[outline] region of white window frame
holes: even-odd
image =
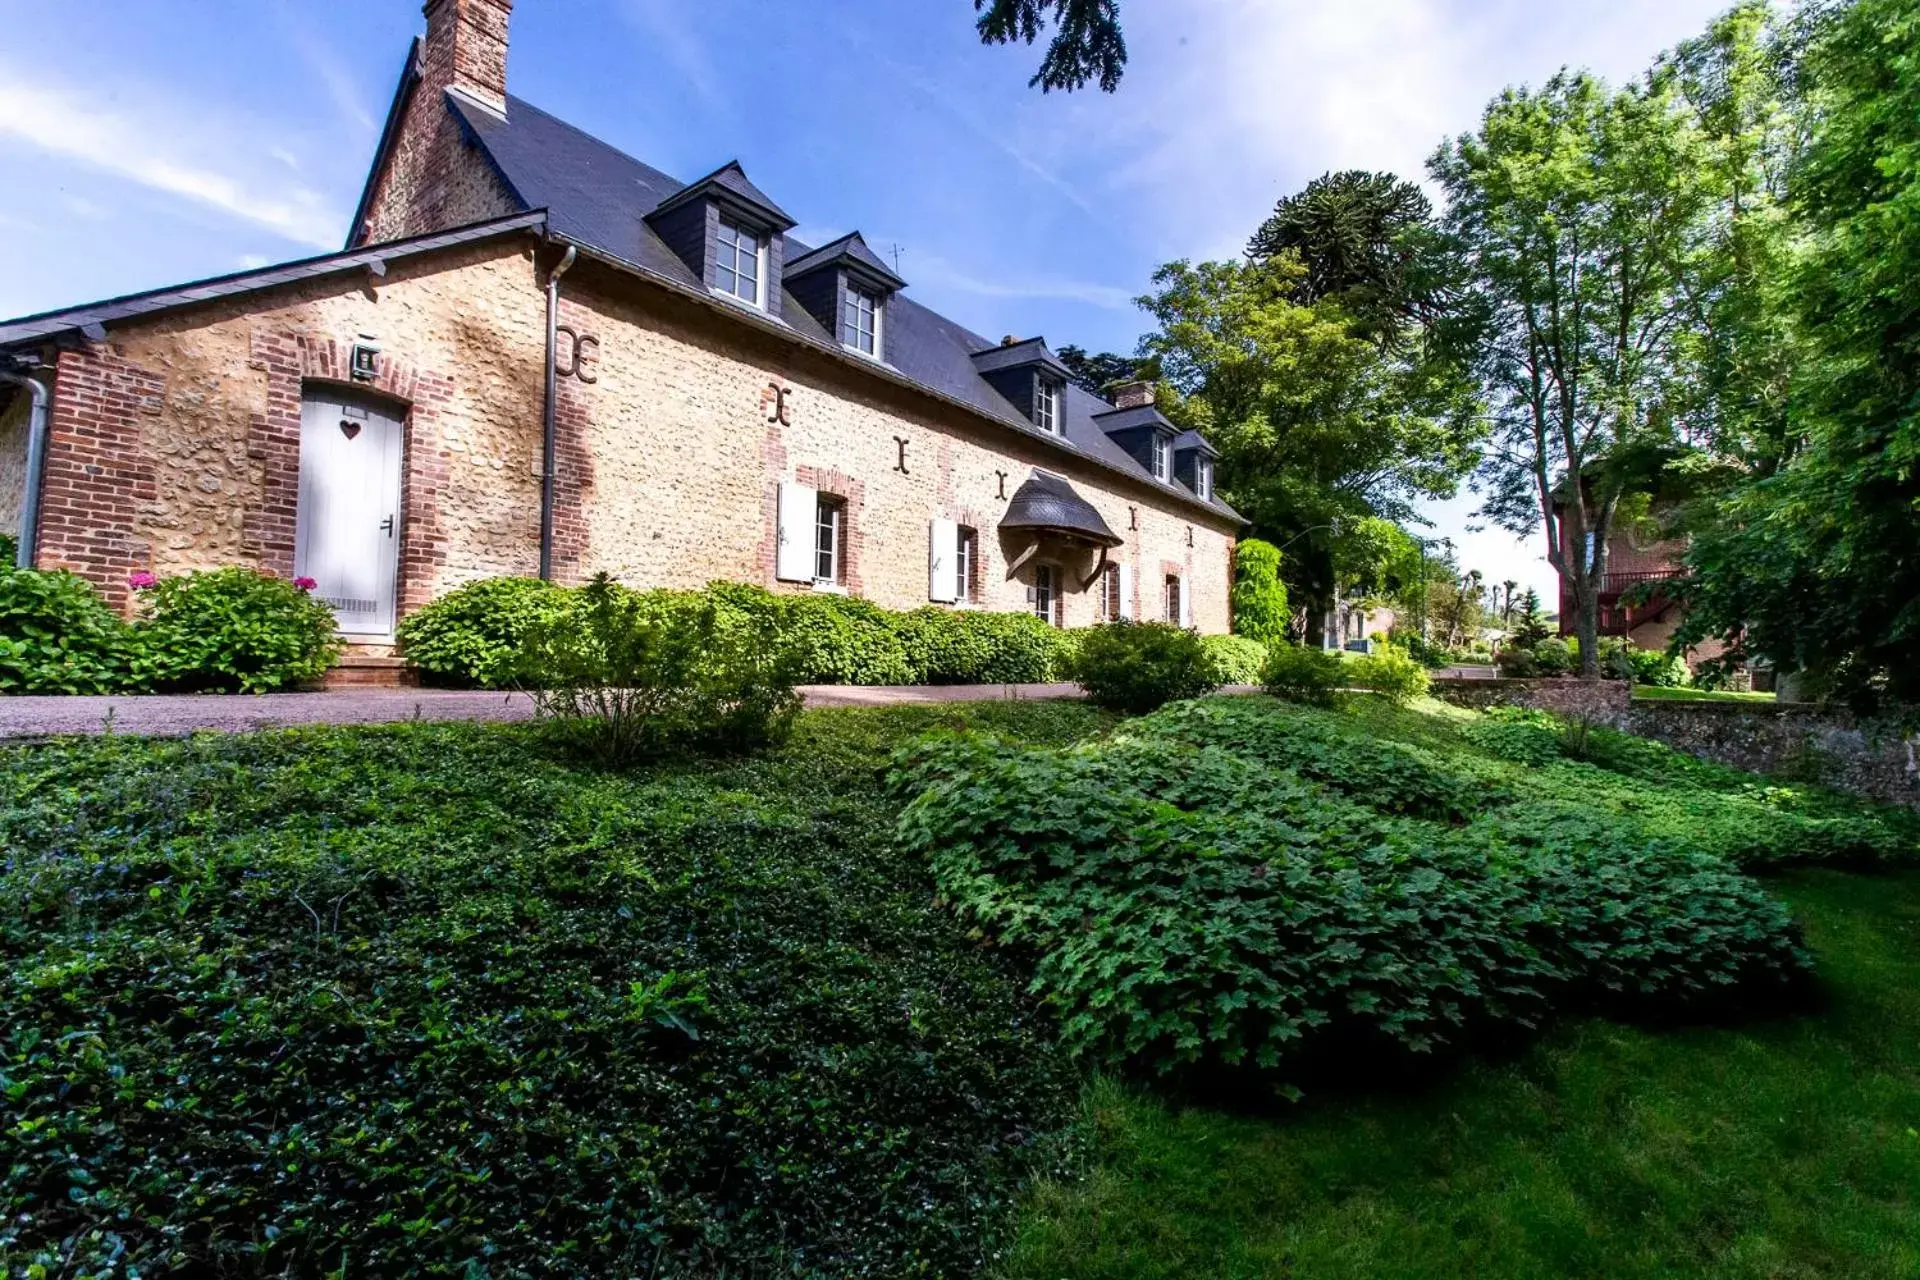
[[[1061,419],[1064,410],[1062,387],[1036,374],[1036,390],[1034,406],[1034,423],[1042,431],[1058,436],[1064,434]]]
[[[1033,612],[1049,625],[1057,625],[1056,617],[1059,606],[1059,571],[1051,564],[1041,563],[1033,567]]]
[[[1099,617],[1102,622],[1112,622],[1120,620],[1124,615],[1125,605],[1122,595],[1122,584],[1121,565],[1109,562],[1102,571],[1099,580],[1100,592]]]
[[[858,354],[877,360],[881,359],[883,351],[884,300],[878,293],[851,285],[846,285],[841,299],[840,338],[843,347]],[[871,343],[871,349],[861,346],[857,340],[852,342],[847,340],[849,330],[848,317],[850,305],[856,322],[851,328],[856,339],[864,335]],[[857,322],[861,318],[867,319],[871,327],[863,331]],[[867,310],[864,318],[859,308],[859,303],[866,303]]]
[[[846,507],[844,501],[832,495],[818,494],[816,500],[814,527],[814,582],[818,585],[836,585],[843,579],[846,532]],[[828,572],[823,575],[820,568],[824,558]]]
[[[1199,498],[1210,500],[1213,480],[1211,459],[1203,453],[1196,453],[1195,465],[1196,494]]]
[[[973,573],[978,551],[978,533],[973,527],[961,525],[956,527],[955,546],[955,603],[961,605],[973,604]]]
[[[758,309],[764,309],[767,285],[769,246],[768,238],[739,222],[723,216],[719,220],[719,229],[716,235],[716,257],[713,290],[721,296]],[[725,270],[735,277],[736,284],[742,278],[739,271],[741,242],[749,240],[754,244],[754,295],[750,298],[721,284],[721,270]],[[730,232],[735,242],[730,245],[723,239]],[[723,262],[722,255],[729,254],[732,260]]]
[[[1153,433],[1151,449],[1152,473],[1155,479],[1164,482],[1168,481],[1170,476],[1170,462],[1171,450],[1169,438],[1162,432]]]

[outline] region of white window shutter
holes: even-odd
[[[1120,600],[1118,617],[1130,620],[1137,620],[1137,611],[1135,603],[1132,566],[1122,563],[1118,568],[1118,580]]]
[[[812,581],[815,575],[814,553],[818,503],[817,490],[794,482],[782,482],[778,489],[778,535],[775,572],[776,579],[787,581]]]
[[[1192,595],[1189,585],[1184,576],[1180,580],[1180,625],[1185,628],[1193,628],[1193,620]]]
[[[953,603],[959,598],[958,581],[958,527],[955,521],[935,517],[930,523],[929,556],[929,600],[942,603]]]

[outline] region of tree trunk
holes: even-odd
[[[1600,674],[1598,650],[1598,615],[1599,593],[1597,582],[1576,577],[1574,583],[1576,637],[1578,641],[1580,654],[1579,674],[1582,679],[1598,679]]]

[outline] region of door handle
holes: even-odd
[[[394,516],[390,514],[382,523],[380,527],[390,539],[393,537],[394,529]]]

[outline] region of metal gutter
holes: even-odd
[[[16,566],[22,569],[33,569],[37,545],[37,528],[48,434],[49,394],[45,384],[32,375],[0,369],[0,382],[11,383],[25,388],[31,398],[31,403],[20,533],[17,541]]]

